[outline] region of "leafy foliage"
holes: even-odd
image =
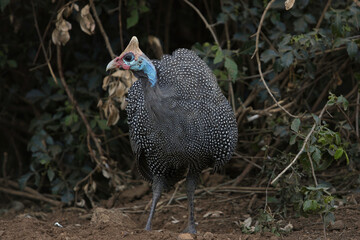
[[[305,198],[301,202],[302,207],[302,211],[306,214],[322,214],[323,218],[326,225],[335,221],[334,211],[335,209],[334,198],[326,191],[330,188],[324,186],[320,186],[314,187],[302,187],[301,191]]]

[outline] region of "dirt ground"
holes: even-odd
[[[323,225],[320,216],[300,217],[291,217],[280,221],[276,220],[279,225],[286,226],[290,223],[292,227],[289,233],[274,234],[269,232],[261,233],[242,233],[243,222],[250,217],[256,218],[259,210],[264,208],[264,194],[257,194],[221,191],[215,192],[203,191],[197,194],[195,203],[198,234],[180,234],[185,227],[187,216],[187,202],[184,196],[184,189],[180,188],[174,195],[174,190],[164,194],[159,203],[153,222],[153,230],[149,232],[143,230],[149,213],[149,203],[151,196],[148,185],[144,184],[100,203],[101,206],[91,210],[73,207],[55,208],[37,203],[26,199],[13,201],[6,203],[0,199],[0,240],[29,239],[127,239],[131,240],[150,239],[156,240],[167,239],[195,239],[199,240],[226,239],[234,240],[279,239],[324,239]],[[360,239],[360,203],[360,195],[348,195],[348,203],[338,208],[335,212],[336,222],[326,230],[327,239]]]

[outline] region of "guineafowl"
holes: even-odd
[[[196,233],[194,214],[194,193],[201,170],[212,167],[215,171],[228,162],[236,146],[238,130],[234,114],[227,100],[222,93],[212,72],[203,60],[198,57],[193,51],[185,49],[178,49],[171,54],[163,56],[161,60],[150,60],[139,48],[137,37],[133,37],[124,52],[109,63],[106,69],[120,69],[131,70],[138,79],[129,89],[126,109],[128,118],[130,138],[132,149],[136,155],[136,161],[138,169],[141,175],[152,184],[153,195],[151,208],[145,230],[151,230],[151,223],[157,203],[163,190],[167,190],[186,175],[186,181],[189,213],[188,224],[183,232]]]

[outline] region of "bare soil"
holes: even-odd
[[[187,215],[187,200],[183,198],[184,190],[180,188],[169,205],[169,202],[173,195],[174,191],[164,194],[158,206],[153,222],[153,231],[143,231],[149,212],[149,203],[151,199],[151,193],[147,184],[143,184],[133,189],[114,196],[108,200],[101,202],[101,206],[90,210],[72,207],[58,208],[52,208],[47,205],[40,205],[28,200],[14,201],[10,204],[1,203],[3,208],[0,209],[0,240],[27,239],[127,239],[131,240],[150,239],[156,240],[167,239],[201,239],[205,240],[218,239],[242,240],[271,239],[324,239],[324,228],[320,216],[296,217],[273,221],[285,227],[289,222],[293,227],[289,233],[278,232],[274,233],[267,232],[263,233],[242,233],[242,222],[250,217],[256,218],[260,209],[264,209],[264,198],[263,194],[242,193],[226,192],[204,192],[196,195],[196,217],[198,234],[180,234],[186,225]],[[350,195],[348,203],[335,211],[336,220],[335,225],[326,228],[327,239],[360,239],[360,195]]]

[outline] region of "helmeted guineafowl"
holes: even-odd
[[[189,215],[188,222],[185,232],[196,233],[194,214],[194,193],[199,175],[205,168],[212,167],[215,171],[229,161],[237,143],[237,126],[234,114],[227,100],[222,93],[212,72],[203,60],[198,57],[193,51],[185,49],[178,49],[170,55],[166,55],[160,60],[151,60],[139,49],[137,37],[133,37],[123,53],[108,64],[107,70],[115,68],[130,69],[138,79],[131,87],[128,93],[128,104],[126,108],[128,119],[131,144],[133,150],[136,155],[137,164],[140,174],[148,181],[152,183],[153,196],[150,214],[146,226],[147,231],[151,229],[151,222],[158,201],[163,190],[169,189],[186,175],[186,179]]]

